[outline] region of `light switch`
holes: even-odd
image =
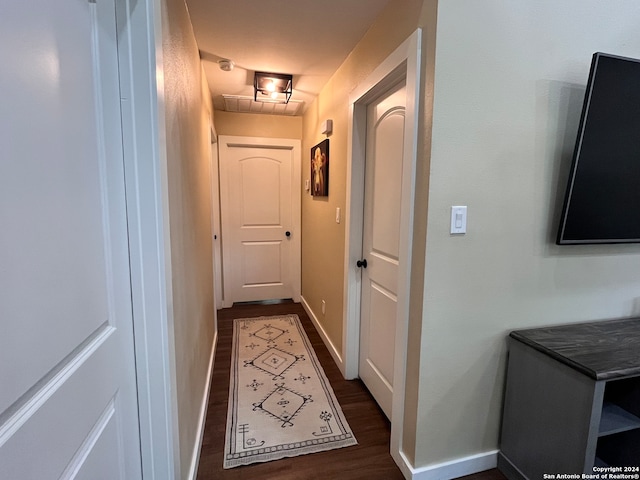
[[[310,181],[309,179],[305,179],[305,191],[309,192],[310,190]]]
[[[336,213],[335,222],[339,224],[341,220],[341,211],[340,207],[337,207],[336,209]]]
[[[450,234],[466,234],[467,214],[467,206],[451,206],[451,225]]]

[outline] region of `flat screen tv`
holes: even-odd
[[[629,243],[640,242],[640,60],[611,55],[597,52],[593,56],[579,127],[556,243],[560,245],[572,244]]]

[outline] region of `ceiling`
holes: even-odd
[[[254,0],[186,0],[205,71],[216,110],[225,110],[224,95],[253,97],[253,76],[255,71],[293,74],[293,101],[305,102],[293,114],[301,114],[315,97],[362,37],[389,0],[264,0],[259,2]],[[235,68],[227,73],[220,69],[218,63],[222,58],[235,61]],[[287,110],[263,112],[268,113],[292,114],[293,108]]]

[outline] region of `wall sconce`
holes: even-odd
[[[292,94],[292,75],[260,72],[255,72],[254,81],[254,101],[278,103],[288,103]]]

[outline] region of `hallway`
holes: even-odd
[[[404,478],[389,453],[390,424],[382,412],[359,380],[345,381],[301,305],[292,302],[272,305],[242,305],[218,311],[218,330],[219,334],[205,429],[197,477],[198,480],[265,479],[292,480],[335,479],[400,480]],[[356,446],[224,470],[222,466],[228,394],[232,330],[232,319],[274,315],[296,313],[301,321],[359,444]]]

